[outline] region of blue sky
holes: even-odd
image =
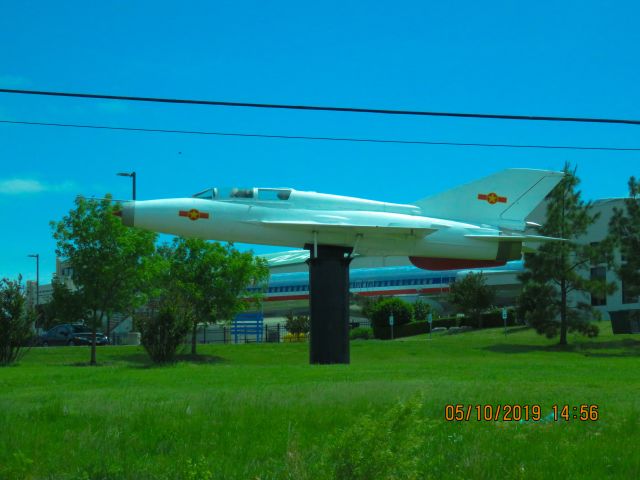
[[[0,23],[0,87],[234,101],[328,105],[444,111],[629,118],[640,118],[638,2],[552,1],[526,2],[401,2],[245,2],[25,1],[4,3]],[[41,282],[47,282],[55,268],[55,248],[48,221],[59,219],[70,209],[76,194],[129,198],[129,179],[114,176],[117,171],[138,171],[138,199],[189,195],[213,185],[282,186],[406,203],[508,167],[560,169],[566,160],[577,164],[585,199],[626,195],[627,178],[638,173],[639,152],[629,153],[360,144],[98,131],[0,124],[0,276],[35,278],[35,264],[26,254],[41,253]],[[536,122],[517,122],[280,111],[93,101],[0,94],[0,119],[275,134],[495,143],[584,145],[640,147],[640,127]],[[274,250],[258,246],[259,253]]]

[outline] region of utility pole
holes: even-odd
[[[37,259],[36,260],[36,300],[35,305],[37,306],[39,303],[39,254],[29,254],[28,257]]]

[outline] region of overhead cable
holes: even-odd
[[[127,127],[44,122],[8,120],[0,119],[0,123],[6,124],[91,129],[172,134],[203,135],[233,137],[245,137],[292,140],[326,141],[389,144],[421,145],[442,146],[482,147],[499,148],[583,150],[600,151],[623,151],[635,152],[640,151],[640,147],[614,147],[559,145],[536,145],[462,142],[415,140],[333,137],[288,135],[230,132],[187,130]]]
[[[307,105],[276,104],[186,99],[179,99],[98,94],[92,93],[62,92],[10,89],[0,88],[0,93],[65,97],[143,102],[202,105],[214,106],[296,110],[378,114],[468,118],[479,119],[567,122],[640,125],[640,120],[626,119],[598,118],[553,116],[542,116],[472,113],[423,111],[409,110],[362,108]]]

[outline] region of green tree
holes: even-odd
[[[104,199],[99,200],[77,197],[75,203],[75,207],[60,221],[51,223],[54,238],[57,242],[57,254],[67,259],[73,267],[73,281],[82,300],[84,310],[88,312],[87,319],[93,334],[90,361],[91,365],[96,365],[96,331],[113,312],[127,312],[137,305],[141,305],[147,298],[145,294],[148,277],[147,264],[154,249],[155,233],[133,228],[125,227],[113,213],[119,207],[112,202],[111,196],[107,195]]]
[[[413,316],[413,310],[411,305],[399,298],[394,297],[390,298],[379,297],[376,301],[367,307],[365,314],[372,324],[375,337],[380,338],[382,334],[381,332],[389,326],[389,317],[393,314],[395,327],[410,323]]]
[[[580,243],[579,239],[597,219],[599,214],[593,213],[591,202],[581,201],[581,193],[577,188],[580,182],[574,169],[567,163],[564,168],[565,176],[549,195],[544,225],[540,229],[540,234],[565,240],[544,243],[537,252],[525,255],[525,271],[520,277],[523,283],[523,290],[518,302],[520,315],[540,333],[552,338],[559,333],[561,345],[567,345],[567,331],[577,331],[590,336],[597,336],[597,327],[589,323],[597,314],[590,304],[582,301],[570,302],[569,296],[572,292],[596,295],[604,295],[613,291],[615,285],[599,278],[590,279],[589,270],[591,263],[603,258],[610,258],[611,248],[609,242],[601,242],[596,245]]]
[[[230,245],[224,246],[216,242],[209,242],[199,239],[175,238],[172,247],[167,246],[163,247],[162,254],[168,263],[171,281],[168,290],[176,302],[178,311],[190,321],[192,330],[191,354],[196,355],[196,335],[198,324],[206,324],[230,319],[234,314],[245,308],[256,295],[249,295],[248,286],[261,284],[268,277],[268,270],[264,261],[253,256],[251,252],[240,252]]]
[[[0,366],[8,365],[16,361],[25,353],[26,349],[30,344],[34,333],[32,327],[35,318],[33,312],[29,312],[26,306],[26,298],[21,283],[21,276],[16,280],[10,280],[4,277],[0,282]]]
[[[486,277],[481,273],[469,273],[461,279],[454,282],[450,285],[449,301],[458,308],[460,312],[476,321],[479,328],[482,328],[482,313],[491,307],[495,298],[495,294],[493,290],[486,285]]]
[[[69,288],[61,281],[54,277],[52,284],[52,296],[51,301],[43,305],[43,315],[39,316],[41,320],[40,327],[45,329],[49,329],[58,323],[76,323],[83,322],[87,315],[81,292]]]
[[[631,177],[628,182],[629,196],[625,201],[624,209],[614,209],[614,213],[610,221],[610,239],[620,250],[621,257],[623,261],[617,266],[616,271],[624,286],[624,294],[634,298],[640,295],[640,255],[637,254],[640,250],[640,182],[635,177]]]
[[[417,322],[426,321],[428,315],[432,310],[430,304],[419,299],[413,304],[413,320]]]

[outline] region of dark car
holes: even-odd
[[[40,336],[39,342],[41,346],[66,345],[72,346],[77,345],[91,345],[92,339],[92,334],[91,329],[84,325],[80,324],[63,324],[57,326]],[[108,338],[98,331],[96,334],[96,345],[106,345],[108,342]]]

